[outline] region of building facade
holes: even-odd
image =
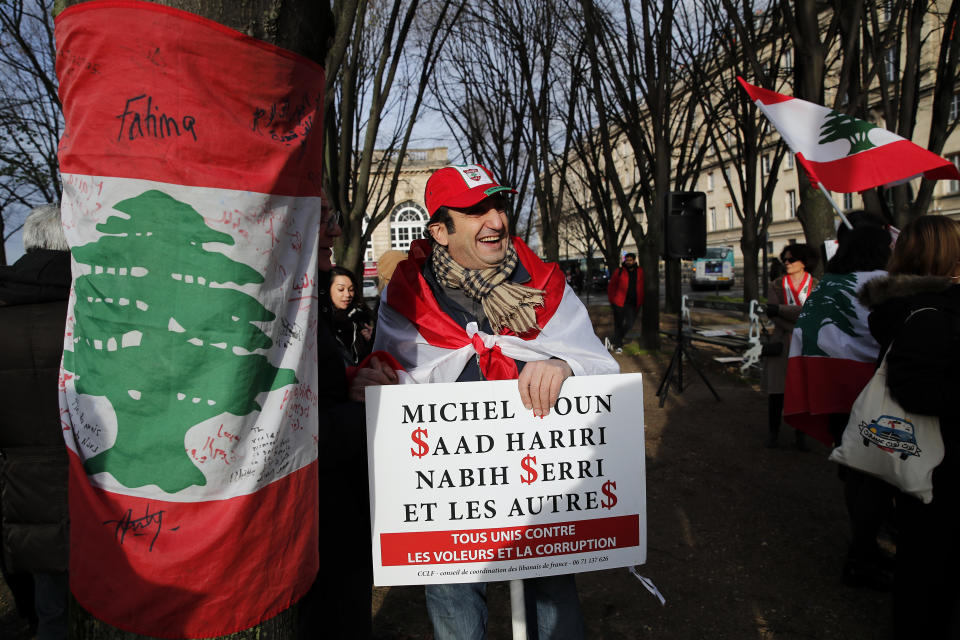
[[[391,249],[407,251],[412,241],[422,237],[429,217],[424,202],[424,192],[427,179],[436,170],[448,164],[448,147],[436,147],[434,148],[408,150],[402,166],[395,197],[395,203],[387,217],[374,229],[365,251],[364,259],[367,264],[376,263],[380,255]],[[376,192],[371,194],[371,204],[385,199],[382,193]],[[385,186],[388,181],[381,180],[380,184]]]

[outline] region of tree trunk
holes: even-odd
[[[329,37],[333,31],[333,17],[328,4],[309,0],[247,0],[243,3],[223,2],[212,0],[164,0],[155,3],[194,13],[256,38],[292,51],[321,64],[325,61]],[[78,640],[141,640],[150,637],[121,630],[95,618],[86,611],[71,597],[69,616],[69,637]],[[291,640],[297,637],[297,606],[295,605],[274,617],[248,629],[219,637],[220,640]],[[54,15],[69,7],[89,0],[54,0]]]
[[[646,242],[638,247],[638,258],[644,270],[644,303],[641,310],[641,331],[644,348],[652,350],[659,350],[659,322],[660,318],[659,307],[659,250],[657,246]]]
[[[798,212],[798,216],[803,227],[806,241],[821,259],[813,273],[818,278],[822,275],[824,268],[824,242],[835,236],[833,220],[835,213],[833,208],[824,195],[816,187],[808,186],[803,197]]]
[[[751,300],[759,298],[759,285],[758,274],[760,270],[757,257],[758,251],[758,242],[755,223],[751,221],[745,221],[740,243],[741,250],[743,257],[743,298],[745,305]]]
[[[333,16],[327,3],[304,0],[246,0],[242,2],[224,2],[217,0],[155,0],[156,4],[177,8],[212,20],[250,36],[290,50],[323,65],[325,58],[329,39],[333,32]],[[58,14],[67,7],[83,3],[90,0],[54,0],[54,15]]]

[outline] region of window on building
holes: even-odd
[[[794,156],[792,152],[788,150],[785,155],[785,165],[786,169],[793,169],[795,165],[795,160]]]
[[[784,51],[782,59],[782,71],[785,73],[791,73],[793,69],[793,49],[788,49]]]
[[[761,175],[765,176],[769,174],[771,165],[770,154],[764,154],[761,159]]]
[[[786,194],[787,198],[787,217],[791,219],[796,217],[797,205],[796,190],[788,190]]]
[[[884,55],[884,67],[887,81],[894,82],[897,78],[896,50],[890,47]]]
[[[710,171],[707,175],[707,191],[713,191],[715,187],[715,175],[713,171]]]
[[[710,226],[712,232],[718,230],[718,223],[716,207],[709,207],[709,214]]]
[[[843,193],[843,208],[845,211],[853,209],[854,206],[853,201],[853,193]]]
[[[397,205],[391,213],[390,218],[391,248],[397,250],[408,251],[412,241],[423,237],[423,233],[428,219],[427,212],[419,205],[412,201],[407,201]]]
[[[364,255],[364,262],[370,262],[374,261],[374,250],[372,233],[366,244]],[[362,232],[365,233],[370,222],[370,216],[365,215],[362,222]]]
[[[735,226],[735,219],[734,210],[732,204],[728,203],[726,206],[727,218],[727,228],[732,230]]]
[[[949,121],[952,122],[956,121],[960,115],[960,92],[953,94],[950,105],[949,116]]]
[[[960,192],[960,181],[954,180],[949,180],[947,187],[949,193],[955,193]],[[955,154],[948,157],[954,165],[960,170],[960,154]]]

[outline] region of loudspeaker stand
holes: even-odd
[[[683,334],[683,325],[681,313],[678,313],[677,324],[676,346],[668,366],[664,373],[656,394],[660,398],[658,407],[663,408],[672,383],[676,385],[677,394],[681,394],[684,390],[683,379],[683,359],[686,358],[719,403],[721,399],[691,354],[695,349],[692,345],[691,340]]]

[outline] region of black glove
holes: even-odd
[[[765,310],[766,314],[769,318],[773,318],[779,316],[779,305],[775,304],[765,304]]]

